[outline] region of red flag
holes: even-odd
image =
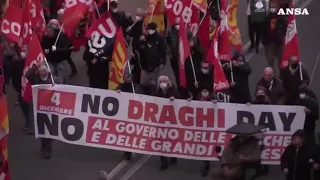
[[[42,50],[41,46],[37,37],[35,34],[33,34],[29,44],[31,45],[28,47],[33,49],[29,49],[25,62],[21,83],[21,88],[22,86],[21,92],[23,99],[27,102],[31,102],[32,100],[32,92],[31,85],[28,81],[25,75],[26,75],[26,73],[35,63],[46,61],[45,56]]]
[[[296,25],[295,15],[289,15],[288,20],[288,25],[286,35],[284,39],[284,49],[281,61],[281,68],[284,68],[288,66],[290,56],[297,56],[299,61],[300,61],[300,56],[298,44],[297,30]],[[290,7],[293,8],[294,6],[292,0],[291,3]]]
[[[165,6],[166,14],[168,21],[171,26],[175,23],[175,19],[178,17],[181,17],[181,20],[184,21],[183,27],[186,23],[187,25],[187,29],[193,33],[194,35],[197,32],[200,21],[198,14],[199,14],[199,9],[195,6],[193,5],[190,10],[190,4],[193,2],[190,0],[185,0],[181,1],[173,0],[169,0],[165,1]]]
[[[40,1],[41,0],[32,0],[30,6],[31,17],[32,27],[34,31],[37,35],[39,40],[41,41],[44,34],[45,33],[46,23],[43,11],[44,9]]]
[[[88,29],[86,33],[86,37],[88,38],[92,38],[94,32],[98,32],[99,34],[109,38],[112,38],[116,35],[117,29],[116,23],[114,21],[109,11],[108,13],[101,15],[100,18],[93,22],[93,23]]]
[[[22,17],[22,13],[19,4],[17,4],[11,3],[8,8],[5,14],[4,15],[1,25],[1,32],[9,39],[13,41],[18,43],[20,39],[20,35],[22,31],[21,23]]]
[[[185,30],[183,21],[180,21],[179,38],[179,72],[180,86],[185,87],[187,87],[187,81],[185,71],[185,62],[187,57],[191,55],[189,44],[188,42],[186,30]]]
[[[111,39],[115,37],[117,31],[117,27],[116,24],[112,18],[111,14],[109,12],[105,14],[104,14],[92,24],[88,30],[87,29],[86,37],[89,38],[88,44],[90,49],[89,51],[94,54],[98,52],[98,50],[103,48],[106,44],[106,39],[103,38],[107,38]]]
[[[24,6],[22,10],[22,19],[21,23],[22,25],[22,29],[20,35],[20,41],[19,43],[20,47],[29,43],[32,33],[31,20],[32,20],[31,16],[30,7],[31,0],[24,0],[24,2],[23,6]]]
[[[85,2],[78,0],[66,0],[65,5],[64,17],[63,24],[64,30],[66,34],[70,37],[71,37],[80,20],[84,17],[85,14],[88,10],[93,4],[91,3],[94,1],[83,1]]]
[[[215,27],[218,29],[215,32],[214,36],[208,51],[206,58],[207,62],[208,62],[213,65],[213,71],[214,87],[214,92],[218,92],[229,88],[230,86],[228,81],[226,77],[223,69],[219,59],[218,48],[218,41],[219,27]]]
[[[231,60],[231,48],[229,36],[228,27],[228,19],[226,11],[226,6],[225,1],[221,1],[221,14],[222,18],[220,22],[220,30],[221,38],[219,42],[219,50],[220,60]]]
[[[210,13],[208,13],[210,12],[206,13],[202,23],[199,28],[198,34],[197,32],[200,42],[200,43],[203,48],[205,54],[207,54],[209,48],[210,42],[209,33],[210,35]]]

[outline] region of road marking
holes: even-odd
[[[309,86],[311,87],[311,86],[314,76],[315,75],[318,64],[320,57],[320,51],[317,56],[317,58],[313,68],[312,74],[311,74]]]
[[[113,178],[119,171],[120,173],[120,170],[124,168],[124,167],[130,162],[126,160],[122,160],[113,170],[112,168],[112,171],[108,173],[108,176],[107,176],[109,180]]]
[[[127,180],[135,173],[139,170],[142,165],[143,165],[150,159],[151,155],[145,155],[135,164],[134,165],[128,172],[127,170],[127,173],[119,180]]]

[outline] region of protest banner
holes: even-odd
[[[232,136],[224,131],[238,123],[251,123],[269,128],[263,139],[265,147],[262,154],[263,164],[279,164],[280,157],[286,146],[291,143],[291,135],[298,129],[303,127],[305,115],[304,108],[297,106],[255,105],[248,105],[225,103],[216,103],[199,101],[173,100],[149,96],[112,91],[67,85],[38,85],[32,87],[35,119],[35,131],[36,137],[45,138],[51,138],[72,144],[146,154],[201,160],[217,161],[216,146],[225,147]]]

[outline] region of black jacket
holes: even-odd
[[[136,22],[135,23],[131,28],[130,31],[127,32],[127,35],[133,38],[132,41],[132,45],[133,51],[138,50],[139,50],[139,40],[140,38],[143,34],[143,20],[143,19]]]
[[[122,28],[124,36],[125,38],[127,33],[126,32],[127,28],[133,24],[134,23],[131,17],[126,15],[123,11],[120,11],[116,13],[111,12],[113,18],[117,25]]]
[[[244,104],[250,102],[251,102],[251,97],[249,85],[249,77],[252,71],[250,66],[249,63],[244,61],[243,63],[242,61],[238,67],[233,66],[233,76],[235,84],[235,86],[230,88],[231,94],[231,102],[234,103],[239,103]],[[227,78],[231,83],[231,74],[230,69],[225,73]]]
[[[201,61],[203,61],[203,52],[200,46],[195,45],[195,47],[191,49],[191,55],[194,67],[196,77],[200,86],[202,83],[198,81],[206,81],[205,79],[201,79],[201,77],[200,77],[202,73],[201,70]],[[187,87],[192,94],[193,94],[194,99],[199,94],[200,88],[196,88],[194,85],[194,84],[196,80],[194,77],[191,60],[190,57],[188,57],[185,62],[185,74],[187,81]]]
[[[24,68],[25,59],[24,61],[24,59],[20,59],[18,60],[14,60],[13,59],[12,64],[11,68],[12,66],[11,73],[12,85],[18,94],[22,93],[21,92],[21,80]]]
[[[166,47],[165,40],[160,34],[156,33],[152,35],[148,35],[146,38],[146,41],[140,41],[140,45],[139,50],[141,63],[142,69],[147,70],[145,71],[151,72],[153,71],[162,64],[165,65],[166,63]]]
[[[317,121],[319,117],[319,105],[316,99],[313,98],[313,92],[310,90],[301,90],[301,88],[299,92],[308,94],[306,99],[302,99],[298,98],[296,102],[296,106],[297,105],[303,106],[307,108],[311,111],[310,113],[306,113],[304,128],[305,131],[307,135],[311,136],[306,138],[312,138],[312,136],[314,140],[314,135],[316,123],[316,119]]]
[[[282,156],[281,157],[281,168],[283,169],[287,168],[289,171],[287,175],[286,176],[286,180],[310,180],[311,164],[310,166],[309,160],[311,155],[312,149],[305,145],[304,146],[298,149],[294,146],[296,145],[290,144],[285,150]],[[295,174],[295,179],[294,177]]]
[[[281,70],[280,77],[283,82],[283,86],[286,92],[286,105],[294,105],[295,101],[293,100],[297,99],[297,98],[299,94],[299,87],[302,83],[300,75],[300,68],[299,68],[295,71],[297,72],[291,73],[289,66],[284,69]],[[309,77],[307,72],[302,66],[302,71],[303,81],[309,82]]]
[[[72,46],[72,42],[71,41],[64,32],[61,32],[56,45],[56,51],[52,52],[52,47],[55,43],[57,36],[57,35],[53,37],[43,36],[43,38],[41,42],[41,45],[43,50],[48,49],[49,51],[49,53],[44,55],[46,55],[46,57],[47,61],[53,63],[59,63],[66,59],[70,57],[70,50]],[[58,31],[60,30],[56,30],[56,34],[58,34]]]

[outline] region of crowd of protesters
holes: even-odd
[[[179,81],[179,34],[180,18],[176,19],[175,24],[168,26],[169,31],[166,37],[157,33],[157,24],[149,22],[145,31],[143,24],[145,14],[143,9],[138,8],[134,18],[119,9],[117,1],[111,0],[110,4],[103,2],[99,9],[100,15],[109,9],[117,25],[121,27],[128,43],[132,48],[132,55],[130,60],[131,68],[124,71],[124,83],[119,85],[117,92],[126,92],[149,95],[158,97],[167,98],[171,100],[178,99],[219,102],[247,104],[290,105],[304,106],[306,115],[304,128],[293,135],[293,144],[287,147],[281,158],[281,167],[289,180],[307,180],[311,178],[311,169],[315,169],[314,179],[320,179],[319,173],[320,169],[320,145],[316,145],[315,132],[316,121],[319,116],[319,107],[316,95],[309,87],[309,74],[299,63],[298,57],[290,56],[288,67],[280,69],[281,50],[283,46],[283,39],[286,34],[287,25],[283,15],[279,17],[276,13],[279,8],[288,6],[288,1],[274,0],[257,0],[266,4],[263,11],[256,12],[253,5],[258,1],[248,0],[248,16],[249,34],[251,45],[248,52],[254,51],[259,54],[260,42],[265,47],[268,66],[264,70],[263,77],[258,81],[254,92],[250,92],[249,80],[252,70],[243,52],[235,52],[230,63],[221,62],[227,79],[232,82],[230,88],[218,94],[213,91],[213,67],[206,59],[198,38],[189,33],[187,35],[191,53],[191,58],[187,58],[185,65],[187,81],[187,87],[181,87]],[[71,56],[71,52],[80,50],[73,46],[69,37],[63,32],[59,33],[63,16],[63,0],[43,1],[45,9],[44,13],[47,23],[46,32],[42,39],[41,44],[48,63],[37,63],[26,73],[26,77],[31,84],[65,83],[64,63],[65,59],[70,66],[71,70],[70,78],[77,74],[77,70]],[[32,134],[33,128],[32,104],[24,101],[21,95],[21,77],[23,73],[24,61],[30,48],[26,46],[21,48],[16,44],[2,37],[2,55],[7,86],[11,84],[17,92],[19,105],[25,118],[25,124],[23,128],[28,134]],[[89,79],[89,86],[95,88],[108,89],[108,81],[109,75],[108,71],[114,42],[108,41],[103,56],[98,57],[86,47],[83,55],[83,59],[87,67],[87,75]],[[41,139],[41,151],[44,158],[49,159],[52,153],[52,139]],[[178,162],[176,158],[160,157],[160,169],[164,170]],[[168,62],[170,63],[175,79],[169,79],[168,75],[159,75],[160,72]],[[77,32],[81,33],[87,24],[85,17],[79,24]],[[227,162],[222,171],[226,174],[232,174],[231,165]],[[207,161],[201,171],[204,177],[208,175],[209,164]],[[131,153],[125,151],[125,160],[131,160]],[[235,156],[240,162],[249,160],[244,157]],[[55,44],[58,34],[59,42]],[[195,70],[196,80],[192,74]],[[232,68],[233,77],[229,74]],[[215,23],[210,23],[213,29]],[[262,174],[268,174],[266,169]]]

